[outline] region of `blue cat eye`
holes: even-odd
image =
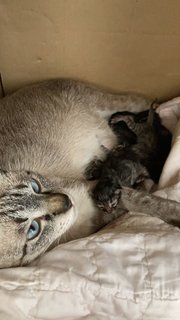
[[[34,220],[32,221],[27,233],[27,239],[30,240],[31,240],[38,236],[40,232],[41,228],[40,227],[40,223],[36,220]]]
[[[41,190],[40,186],[38,182],[34,180],[31,181],[31,186],[34,192],[36,193],[40,193],[41,191]]]

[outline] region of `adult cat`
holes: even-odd
[[[82,237],[90,234],[121,213],[121,209],[113,215],[106,215],[99,211],[89,195],[93,182],[86,181],[85,177],[86,169],[90,163],[98,159],[103,160],[106,154],[105,149],[111,149],[117,143],[116,137],[108,125],[107,119],[111,114],[120,110],[139,111],[149,108],[151,101],[138,96],[111,94],[80,82],[69,80],[50,80],[22,89],[0,101],[0,166],[2,170],[0,174],[0,267],[16,266],[28,263],[44,252],[60,242]]]

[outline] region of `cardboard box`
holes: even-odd
[[[47,78],[68,77],[83,79],[116,90],[141,92],[153,97],[166,99],[180,94],[180,0],[30,0],[7,0],[0,2],[0,39],[1,43],[0,56],[0,71],[3,77],[5,91],[9,92],[26,84]]]

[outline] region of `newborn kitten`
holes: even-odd
[[[149,112],[142,112],[138,114],[134,114],[129,112],[119,112],[111,116],[109,123],[111,127],[118,137],[118,146],[108,153],[106,160],[102,164],[101,169],[99,172],[99,181],[94,190],[93,196],[98,206],[105,211],[110,212],[116,207],[119,199],[120,188],[123,187],[139,188],[143,186],[146,179],[151,179],[156,183],[158,182],[163,166],[170,150],[171,142],[171,135],[167,129],[162,126],[158,114],[157,115],[152,107]]]

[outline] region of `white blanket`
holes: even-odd
[[[122,320],[154,320],[159,319],[180,320],[180,231],[158,219],[139,214],[128,213],[96,234],[86,238],[74,241],[61,245],[34,262],[31,266],[11,269],[0,270],[0,320],[19,320],[32,319],[51,320],[72,319],[111,320],[115,319]],[[177,128],[173,130],[174,136],[172,150],[163,171],[160,181],[160,187],[170,186],[167,190],[158,191],[159,195],[180,200],[180,183],[178,183],[178,172],[180,168],[180,121],[178,122],[180,111],[179,99],[173,104],[174,116],[167,118],[163,112],[168,105],[162,105],[159,111],[166,125],[171,129],[175,127],[169,123],[174,120]]]

